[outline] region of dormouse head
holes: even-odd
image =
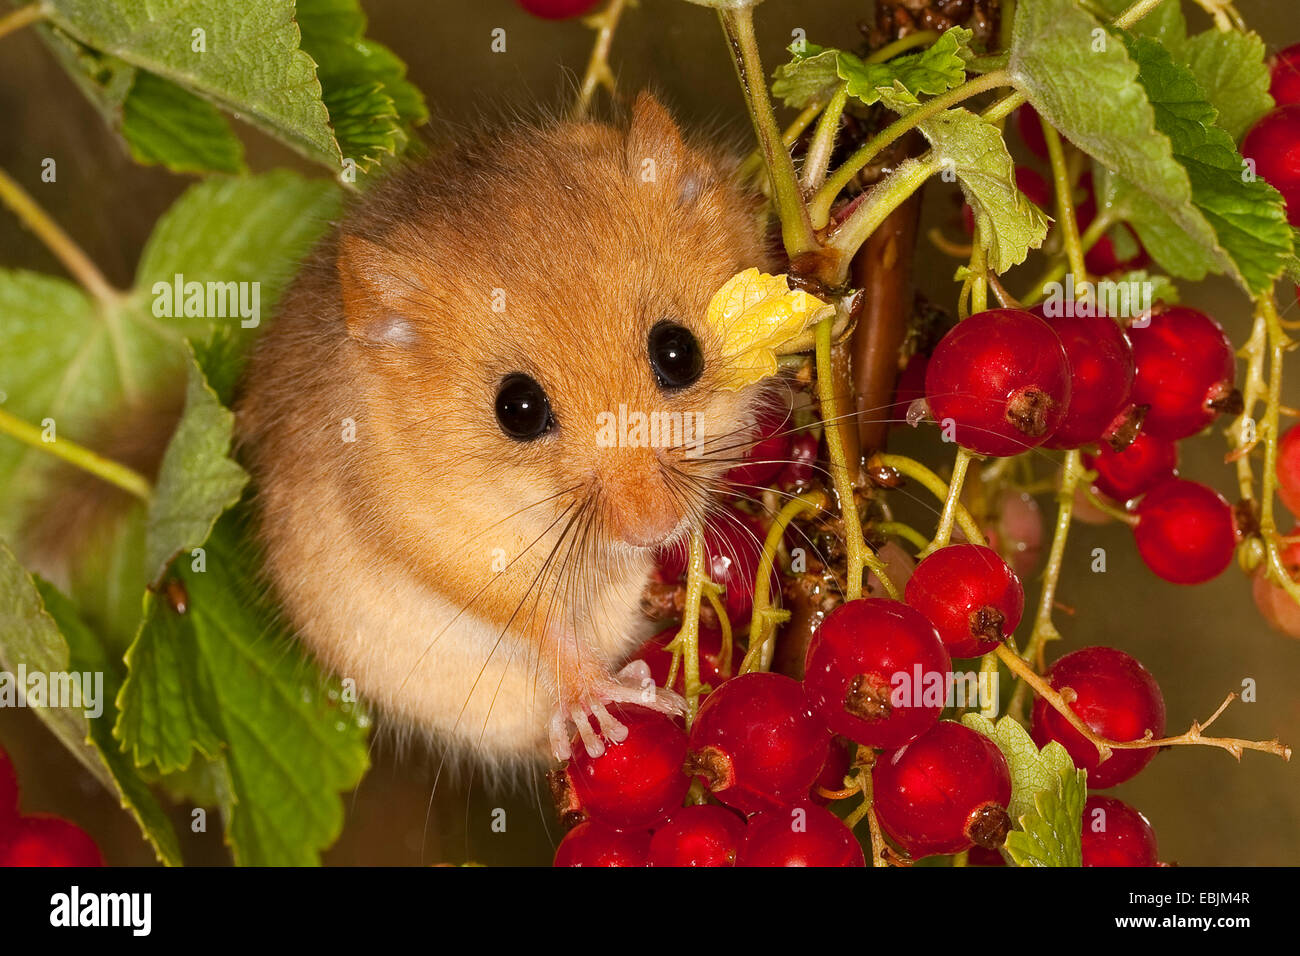
[[[720,474],[741,456],[752,428],[758,389],[726,390],[721,344],[704,320],[710,298],[736,271],[768,263],[757,202],[734,184],[734,167],[711,151],[689,145],[661,103],[642,93],[623,128],[592,122],[564,123],[471,138],[377,188],[340,238],[337,265],[347,330],[347,348],[359,372],[371,442],[363,457],[371,477],[398,495],[399,520],[417,520],[449,495],[471,494],[507,504],[512,525],[524,536],[572,526],[592,548],[647,551],[676,537],[703,515]]]

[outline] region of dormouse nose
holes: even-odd
[[[651,547],[663,542],[681,521],[685,489],[675,491],[674,484],[681,485],[667,471],[659,449],[644,447],[637,448],[616,447],[599,449],[596,472],[605,520],[610,534],[626,543],[640,547]]]

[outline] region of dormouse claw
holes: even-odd
[[[686,712],[686,701],[673,691],[655,685],[647,663],[639,660],[630,663],[613,677],[602,681],[572,702],[558,706],[549,723],[549,738],[553,754],[559,762],[567,760],[572,754],[570,727],[575,728],[589,756],[595,758],[604,753],[607,743],[620,744],[627,736],[627,728],[606,709],[608,703],[636,704],[665,714],[680,715]],[[600,733],[592,726],[593,719]]]

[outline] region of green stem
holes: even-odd
[[[947,502],[949,498],[949,485],[923,464],[907,456],[888,453],[880,453],[873,457],[873,463],[895,470],[907,477],[918,482],[940,500]],[[955,522],[970,543],[985,546],[987,542],[983,534],[965,506],[958,501],[954,504],[954,514]]]
[[[808,149],[804,163],[802,188],[805,192],[817,189],[824,180],[833,152],[842,117],[848,98],[847,84],[841,84],[823,113]]]
[[[52,455],[129,493],[146,502],[150,500],[152,493],[151,485],[145,477],[127,466],[106,458],[80,445],[61,438],[48,442],[44,440],[40,429],[0,409],[0,432],[28,445]]]
[[[610,0],[605,9],[589,21],[597,31],[597,37],[592,50],[573,113],[576,118],[586,117],[595,89],[600,85],[605,85],[612,97],[615,91],[615,80],[609,65],[608,57],[615,31],[628,0]]]
[[[831,207],[840,193],[865,166],[887,147],[904,134],[947,109],[977,95],[1010,83],[1008,71],[1000,70],[980,76],[929,100],[918,108],[893,122],[852,154],[849,159],[830,175],[808,205],[813,226],[819,229],[827,224]]]
[[[881,534],[890,535],[903,538],[916,547],[919,551],[925,549],[929,543],[926,537],[910,525],[899,521],[881,521],[873,524],[873,528]]]
[[[1079,243],[1085,256],[1109,229],[1124,218],[1125,214],[1116,208],[1111,208],[1099,214],[1090,224],[1087,230],[1080,236]],[[1053,283],[1062,281],[1070,268],[1068,260],[1063,256],[1056,259],[1050,267],[1030,289],[1030,293],[1021,299],[1021,303],[1027,307],[1036,304],[1046,296],[1046,288]]]
[[[1260,297],[1258,306],[1267,323],[1270,364],[1266,405],[1263,419],[1258,426],[1258,433],[1265,446],[1265,459],[1262,478],[1260,532],[1266,547],[1270,576],[1295,600],[1300,604],[1300,585],[1292,579],[1281,558],[1274,506],[1277,472],[1277,457],[1284,354],[1293,344],[1284,332],[1271,293]]]
[[[1083,283],[1087,278],[1085,261],[1076,219],[1072,193],[1072,183],[1060,138],[1055,128],[1044,119],[1041,123],[1049,154],[1057,202],[1058,223],[1062,231],[1067,260],[1077,283]]]
[[[907,35],[883,46],[873,52],[865,59],[866,63],[872,64],[885,62],[902,53],[920,46],[927,46],[939,39],[940,33],[934,30],[922,30]]]
[[[957,508],[960,502],[960,496],[971,459],[971,453],[965,448],[959,446],[954,462],[952,479],[949,485],[941,518],[934,539],[921,553],[918,557],[923,557],[946,546],[950,543]]]
[[[815,120],[825,107],[825,102],[814,101],[808,105],[782,133],[782,143],[787,149],[792,146],[807,127]],[[763,153],[758,149],[754,149],[741,165],[738,171],[738,177],[744,182],[764,168]]]
[[[44,19],[48,17],[50,10],[45,2],[37,2],[16,9],[0,17],[0,37],[3,37],[24,27]]]
[[[688,731],[697,713],[701,687],[699,663],[699,617],[706,576],[703,537],[699,531],[692,533],[690,541],[683,618],[676,640],[680,642],[683,665],[683,690],[688,706],[686,724]]]
[[[786,503],[777,515],[768,530],[756,575],[748,650],[739,672],[747,673],[752,670],[764,670],[770,665],[771,651],[768,645],[769,625],[773,624],[775,616],[771,607],[770,583],[776,555],[788,524],[804,510],[819,512],[825,508],[828,502],[824,491],[811,491],[796,497]]]
[[[1084,489],[1085,497],[1091,506],[1117,521],[1132,526],[1136,525],[1137,519],[1135,515],[1104,499],[1095,492],[1090,486]]]
[[[875,186],[831,236],[827,246],[839,254],[831,284],[836,287],[846,280],[849,267],[857,251],[883,222],[933,175],[942,168],[940,161],[933,157],[927,159],[905,161],[891,174]]]
[[[1137,0],[1121,13],[1112,21],[1115,26],[1128,29],[1150,13],[1165,0]]]
[[[751,6],[742,6],[717,10],[732,53],[737,73],[773,186],[776,208],[781,224],[783,241],[787,254],[792,258],[817,249],[818,244],[811,228],[791,156],[783,141],[768,94],[767,82],[759,54]]]
[[[976,314],[985,311],[988,306],[988,277],[986,257],[983,245],[981,232],[977,223],[972,240],[972,249],[969,266],[971,276],[970,293],[970,314]]]

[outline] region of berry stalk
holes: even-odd
[[[63,438],[52,441],[45,441],[40,429],[0,409],[0,432],[32,447],[54,456],[125,491],[143,501],[148,502],[152,495],[152,487],[145,477],[127,466],[104,457],[89,449]]]
[[[939,499],[946,502],[949,497],[949,485],[923,464],[907,456],[888,453],[879,453],[872,458],[872,465],[892,469],[918,482]],[[984,535],[964,505],[957,501],[954,506],[954,521],[970,543],[985,546],[986,542]]]

